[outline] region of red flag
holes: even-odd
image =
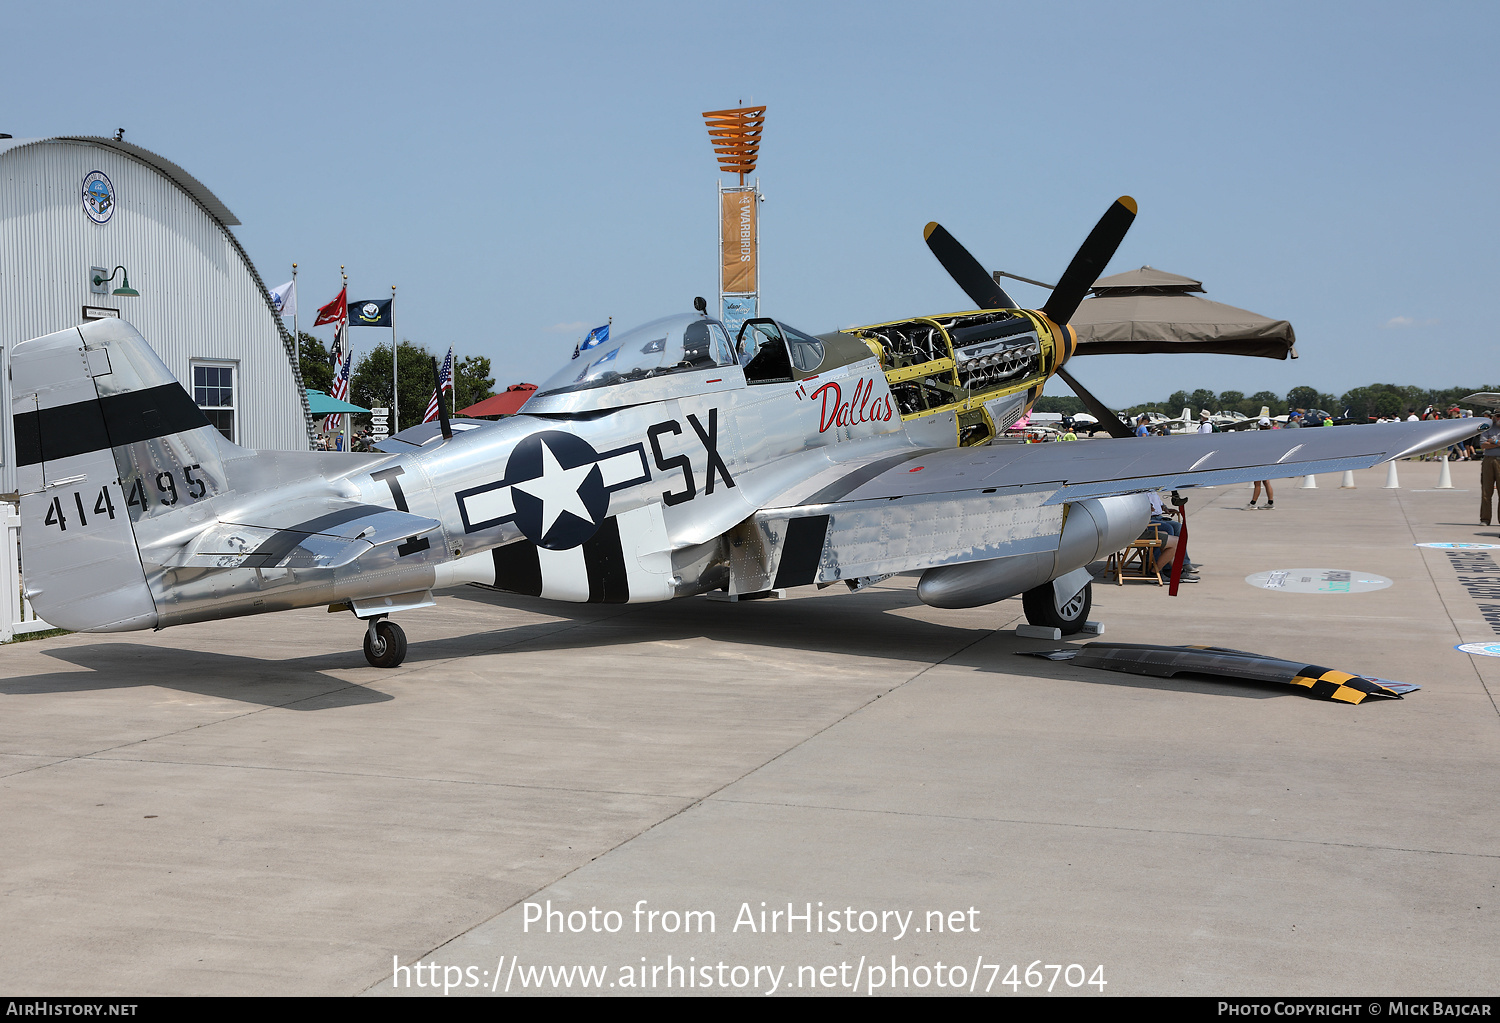
[[[346,288],[341,290],[337,297],[331,302],[319,309],[317,317],[314,322],[314,326],[335,323],[347,322],[347,313]]]

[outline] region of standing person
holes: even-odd
[[[1143,414],[1138,417],[1135,432],[1136,437],[1144,437],[1150,435],[1147,415]]]
[[[1203,434],[1209,434],[1214,432],[1214,427],[1207,409],[1200,410],[1200,422],[1196,433]]]
[[[1493,425],[1479,435],[1480,458],[1482,467],[1480,484],[1481,494],[1480,523],[1486,526],[1491,525],[1492,496],[1500,479],[1500,425]],[[1500,417],[1493,422],[1500,424]]]
[[[1255,482],[1253,486],[1252,498],[1248,506],[1250,510],[1256,509],[1262,486],[1264,486],[1267,498],[1265,510],[1274,510],[1274,494],[1269,480]],[[1261,430],[1267,430],[1272,428],[1269,418],[1262,417],[1259,421],[1257,428]]]

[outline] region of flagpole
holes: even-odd
[[[393,383],[391,410],[391,435],[394,436],[399,430],[398,412],[399,408],[397,362],[398,347],[394,311],[394,303],[396,295],[396,285],[391,285],[392,297],[390,311],[392,334],[392,385]]]
[[[294,349],[298,363],[298,371],[300,376],[300,336],[298,328],[298,307],[294,302]],[[298,264],[295,261],[292,265],[293,275],[292,294],[296,296],[296,284]]]
[[[341,275],[343,282],[343,292],[345,296],[343,348],[342,357],[344,361],[343,364],[348,364],[351,347],[351,338],[348,332],[347,295],[347,285],[348,277],[345,271],[345,266],[341,264]],[[349,427],[350,415],[346,412],[343,417],[344,427],[344,442],[343,449],[346,454],[349,450]],[[337,380],[342,366],[335,367],[335,380]],[[350,395],[347,391],[343,400],[347,401]]]

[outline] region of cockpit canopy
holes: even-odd
[[[678,314],[637,327],[597,347],[580,351],[570,362],[541,385],[521,411],[534,414],[569,414],[603,410],[758,384],[788,382],[841,365],[873,358],[872,350],[857,339],[837,334],[814,337],[776,320],[761,317],[747,321],[733,340],[721,322],[696,314]]]
[[[540,386],[521,411],[528,413],[569,413],[612,408],[744,386],[744,377],[728,334],[720,322],[695,314],[680,314],[659,319],[630,330],[597,347],[583,351]]]
[[[628,331],[603,345],[581,353],[538,388],[538,396],[583,390],[738,364],[727,332],[720,322],[692,315],[678,315],[657,320]]]

